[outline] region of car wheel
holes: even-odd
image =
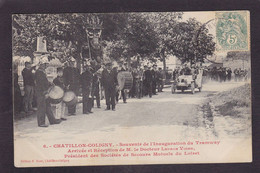
[[[176,92],[176,88],[173,84],[171,88],[172,95],[173,94]]]
[[[193,83],[191,83],[191,91],[193,95],[195,92],[195,84]]]

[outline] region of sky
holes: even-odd
[[[189,19],[189,18],[193,18],[193,17],[195,18],[202,23],[205,23],[209,21],[210,20],[215,18],[215,11],[205,11],[201,12],[184,12],[183,16],[183,20],[185,21]]]
[[[215,11],[198,11],[196,12],[184,12],[183,15],[182,21],[186,21],[190,18],[197,18],[195,19],[203,24],[215,18]],[[206,26],[209,29],[209,33],[215,36],[216,31],[215,30],[215,20],[212,20],[214,21],[208,23]],[[179,63],[177,62],[176,61],[176,57],[175,57],[172,56],[167,59],[167,65],[171,67],[169,68],[174,68],[176,63]],[[160,66],[162,66],[162,63],[160,62],[157,64]],[[224,57],[226,53],[224,53],[223,55]]]

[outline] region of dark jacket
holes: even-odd
[[[99,88],[100,80],[97,74],[94,74],[93,77],[93,81],[92,88],[93,92],[99,92]]]
[[[109,73],[107,69],[104,69],[102,72],[101,82],[102,86],[106,89],[115,89],[116,85],[118,85],[117,76],[117,72],[115,70],[111,70]]]
[[[145,72],[144,70],[144,81],[146,82],[150,82],[154,79],[153,78],[152,74],[150,70],[146,70]]]
[[[179,72],[176,68],[173,72],[173,76],[172,74],[173,78],[173,80],[176,80],[177,79],[179,75]]]
[[[151,71],[152,77],[152,81],[156,81],[156,71],[152,69]]]
[[[31,69],[24,68],[22,72],[23,79],[24,85],[24,86],[29,85],[30,86],[34,86],[35,85],[34,80],[34,76]]]
[[[86,71],[82,73],[80,79],[81,83],[82,91],[84,94],[89,95],[92,89],[93,75],[93,73],[91,71],[87,70]]]
[[[21,96],[21,92],[19,83],[18,82],[19,77],[17,73],[14,73],[13,77],[14,75],[14,91],[17,95],[18,93],[20,97]]]
[[[62,87],[60,88],[65,89],[64,81],[63,77],[57,76],[53,81],[53,83],[57,86]]]
[[[157,71],[157,79],[158,81],[162,81],[163,79],[163,71]]]
[[[74,91],[76,95],[78,95],[80,84],[80,73],[78,69],[74,67],[66,67],[63,72],[64,85],[67,87],[68,86],[69,86],[69,90],[70,90]]]
[[[35,74],[35,78],[36,86],[35,88],[37,93],[42,95],[46,94],[50,86],[50,84],[47,78],[45,71],[41,69],[38,69]]]

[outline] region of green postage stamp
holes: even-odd
[[[223,11],[224,12],[216,12],[217,23],[216,24],[216,35],[218,47],[219,51],[224,51],[233,50],[237,51],[242,50],[240,51],[245,51],[250,49],[249,44],[249,11],[231,11],[227,12]]]

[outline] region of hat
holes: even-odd
[[[70,62],[75,62],[76,61],[74,57],[71,56],[68,60]]]
[[[39,63],[42,64],[49,64],[49,60],[48,59],[46,56],[45,56],[41,57],[41,58]]]
[[[112,65],[112,62],[107,62],[106,61],[105,66]]]
[[[31,64],[31,62],[27,61],[26,60],[25,65]]]
[[[85,60],[84,65],[86,66],[90,66],[91,65],[89,60]]]
[[[103,63],[105,64],[103,65],[112,64],[112,62],[110,58],[105,56],[104,59]]]
[[[95,66],[96,65],[96,61],[94,60],[90,60],[90,64],[91,66]]]

